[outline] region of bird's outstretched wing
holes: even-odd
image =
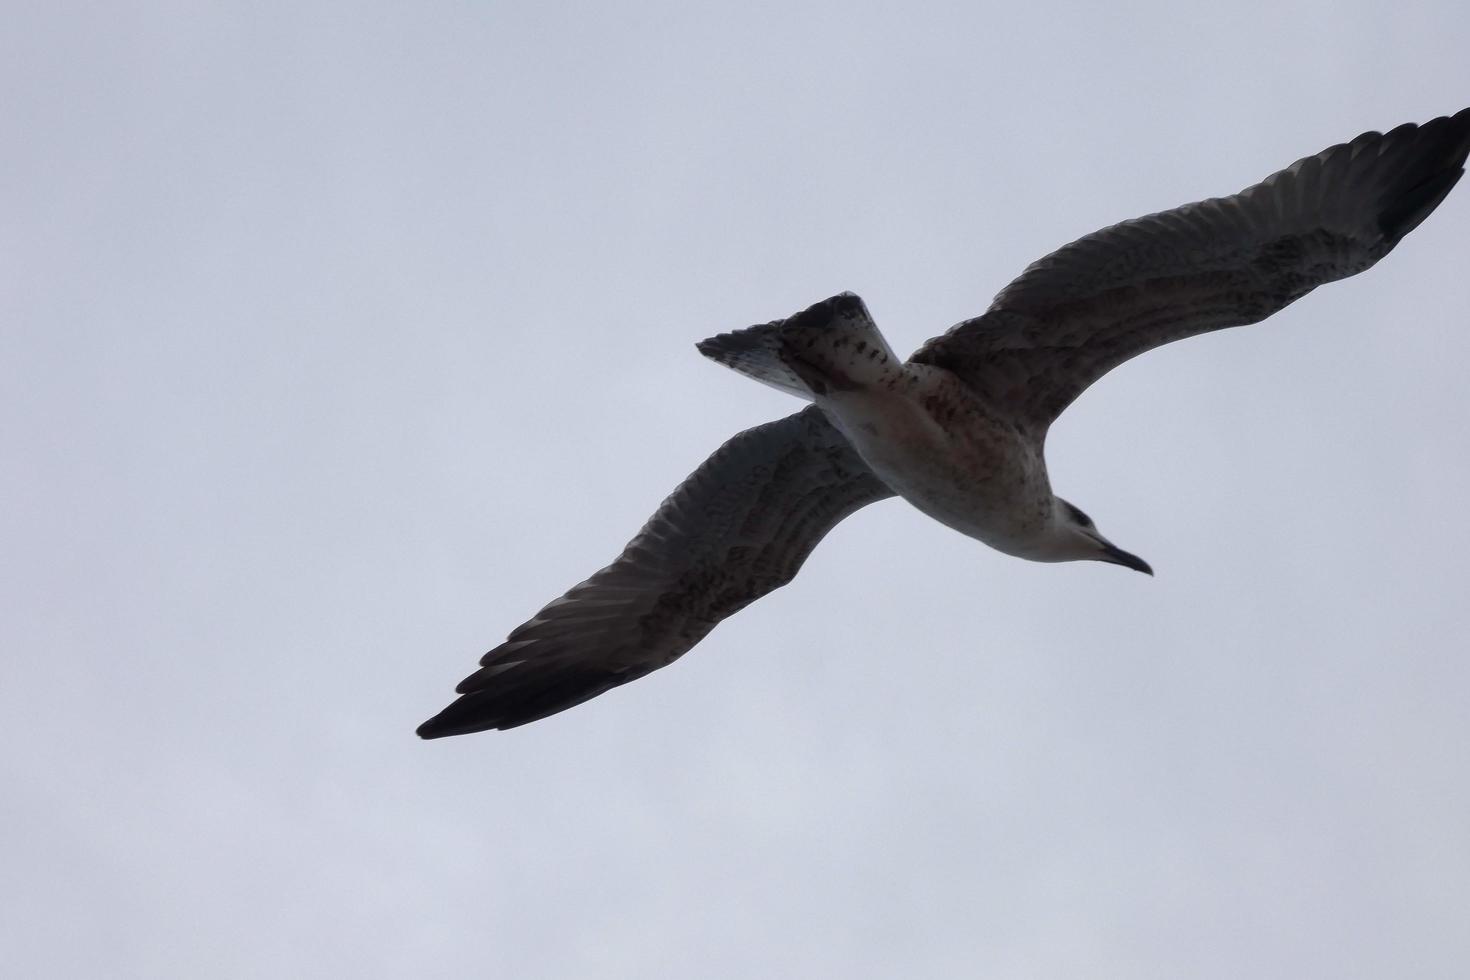
[[[865,505],[893,495],[817,408],[811,407],[783,419],[747,430],[727,441],[666,499],[660,508],[614,562],[551,603],[480,660],[482,667],[458,685],[459,698],[417,730],[426,739],[516,726],[562,711],[675,661],[725,618],[791,580],[820,539],[841,520]]]
[[[1211,199],[1117,224],[1089,235],[1032,264],[996,297],[989,311],[926,343],[911,360],[948,368],[1040,433],[1083,391],[1110,369],[1154,347],[1201,333],[1262,320],[1321,285],[1370,268],[1433,211],[1462,175],[1470,145],[1470,109],[1420,125],[1406,124],[1384,134],[1371,132],[1302,160],[1234,196]]]

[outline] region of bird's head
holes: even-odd
[[[1049,561],[1097,560],[1121,565],[1153,576],[1152,568],[1139,557],[1119,549],[1102,536],[1091,519],[1081,510],[1062,498],[1056,497],[1054,501],[1054,511],[1049,543]]]

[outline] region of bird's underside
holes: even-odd
[[[941,376],[965,387],[991,420],[1033,437],[1038,450],[1051,423],[1083,390],[1112,368],[1154,347],[1201,333],[1262,320],[1315,288],[1370,268],[1437,207],[1461,176],[1470,146],[1469,108],[1449,117],[1361,136],[1298,162],[1234,196],[1203,201],[1112,226],[1078,240],[1029,266],[982,314],[925,343],[898,371]],[[869,465],[874,447],[856,448],[825,410],[843,384],[876,386],[892,353],[866,338],[850,344],[833,332],[803,355],[791,338],[816,337],[857,298],[833,297],[792,318],[713,338],[700,345],[703,354],[763,381],[818,402],[797,413],[738,434],[722,446],[670,495],[618,558],[509,634],[457,688],[459,698],[417,730],[424,739],[515,727],[569,708],[675,661],[727,616],[791,580],[818,541],[843,518],[872,502],[894,495],[894,471]]]

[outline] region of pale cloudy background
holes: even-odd
[[[1110,566],[1033,566],[989,552],[892,500],[839,526],[795,583],[734,618],[674,667],[546,722],[513,732],[422,743],[411,734],[503,633],[616,553],[663,496],[726,436],[799,406],[696,356],[694,341],[855,289],[904,351],[976,311],[1031,259],[1104,223],[1239,188],[1334,141],[1470,105],[1470,8],[1460,3],[1170,4],[738,4],[7,4],[0,42],[0,532],[3,536],[0,954],[13,977],[517,977],[1459,978],[1470,961],[1470,573],[1470,188],[1462,187],[1377,270],[1315,294],[1266,324],[1181,344],[1127,365],[1086,395],[1050,439],[1055,482],[1120,544],[1154,562],[1155,580]]]

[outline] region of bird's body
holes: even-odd
[[[878,477],[897,494],[936,521],[1007,554],[1028,558],[1036,557],[1055,510],[1040,438],[1036,433],[1009,420],[987,403],[983,394],[966,385],[948,370],[920,364],[899,364],[879,383],[849,391],[833,391],[814,400]]]
[[[803,411],[734,436],[675,490],[618,558],[512,632],[457,689],[461,697],[418,730],[426,738],[517,726],[565,709],[673,662],[729,615],[788,581],[827,531],[860,507],[896,494],[942,523],[1005,553],[1037,561],[1100,560],[1148,572],[1148,564],[1109,543],[1084,513],[1052,492],[1043,453],[1050,424],[1082,391],[1113,367],[1156,346],[1217,329],[1260,321],[1322,284],[1369,269],[1436,208],[1460,178],[1470,148],[1469,108],[1453,116],[1359,137],[1306,158],[1242,192],[1135,219],[1086,236],[1028,267],[982,314],[929,341],[905,362],[894,355],[856,295],[842,293],[791,317],[713,337],[698,346],[707,357],[814,404]]]

